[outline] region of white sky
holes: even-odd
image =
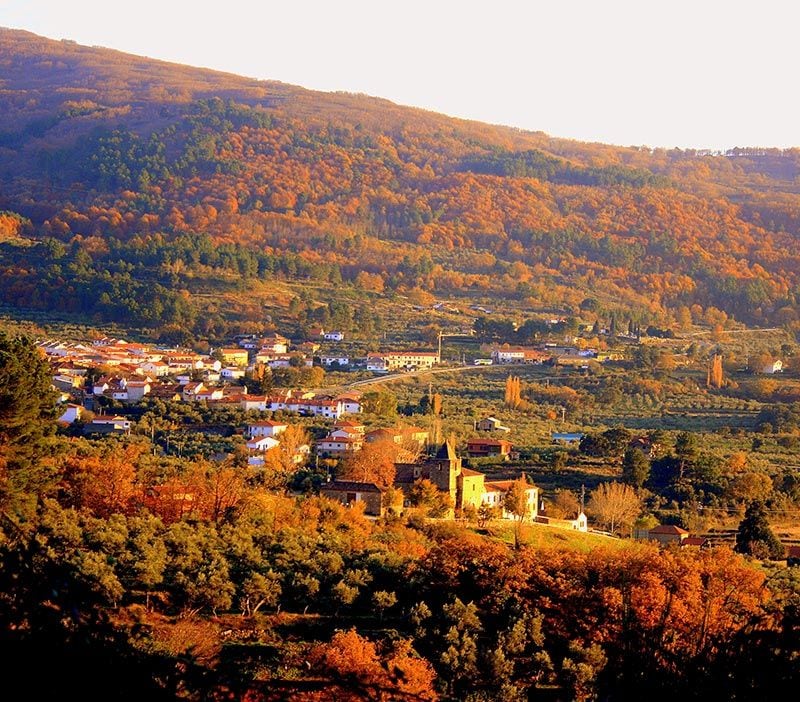
[[[208,2],[203,0],[139,0],[122,4],[109,0],[0,0],[0,26],[24,29],[56,39],[65,38],[176,62],[218,69],[252,77],[274,79],[319,90],[360,92],[456,116],[546,132],[555,136],[617,144],[720,149],[736,146],[800,146],[800,93],[797,86],[799,5],[791,0],[517,0],[461,0],[281,0]]]

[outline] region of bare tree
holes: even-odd
[[[560,489],[555,492],[554,499],[547,504],[546,513],[550,517],[568,519],[577,517],[581,510],[581,501],[575,493],[567,489]]]
[[[596,519],[613,533],[620,527],[629,527],[639,515],[641,511],[641,500],[633,488],[622,483],[613,482],[600,484],[591,494],[587,509],[590,515]]]
[[[505,510],[513,515],[514,525],[514,530],[515,548],[519,549],[522,524],[531,511],[528,499],[528,488],[530,487],[524,475],[512,483],[505,495],[504,504]]]

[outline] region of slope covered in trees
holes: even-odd
[[[617,542],[590,535],[592,548],[517,546],[478,535],[462,522],[396,514],[369,520],[360,508],[264,483],[261,471],[233,458],[215,463],[158,454],[147,435],[94,439],[52,435],[56,424],[44,401],[49,383],[32,342],[0,333],[0,647],[6,663],[6,686],[27,690],[32,699],[131,700],[346,700],[354,702],[401,700],[493,702],[534,699],[591,701],[641,699],[734,700],[775,699],[798,684],[799,569],[776,563],[754,563],[725,547],[703,550]],[[742,551],[764,541],[764,506],[755,506],[740,531]],[[524,509],[516,511],[515,541],[522,529]],[[46,662],[46,674],[30,675],[31,665]],[[570,542],[562,533],[552,543]]]
[[[309,278],[379,292],[422,290],[439,294],[489,293],[524,303],[575,310],[589,294],[608,310],[621,306],[663,326],[688,311],[698,320],[727,315],[748,323],[800,326],[796,307],[800,270],[796,241],[800,219],[800,150],[735,149],[723,154],[616,147],[554,139],[543,134],[458,120],[360,95],[318,93],[275,82],[259,81],[41,38],[24,32],[0,29],[0,113],[0,271],[4,303],[51,309],[55,301],[68,309],[109,319],[127,315],[144,324],[169,323],[197,332],[192,296],[207,282]],[[142,280],[155,291],[156,310],[136,309]]]

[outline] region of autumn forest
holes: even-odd
[[[721,154],[611,147],[552,139],[542,134],[455,120],[358,95],[315,93],[290,86],[175,66],[3,29],[0,39],[2,129],[0,133],[0,269],[3,304],[76,313],[108,320],[126,314],[142,326],[175,325],[200,335],[196,292],[282,278],[352,286],[369,292],[404,294],[420,290],[440,296],[501,295],[522,308],[575,309],[589,295],[605,310],[624,309],[644,321],[669,324],[681,316],[714,323],[732,318],[748,324],[797,326],[798,265],[795,242],[800,207],[796,181],[800,156],[796,151],[741,149]],[[152,292],[152,309],[140,299],[144,283]]]
[[[800,443],[800,151],[745,146],[718,152],[580,143],[535,132],[456,119],[358,94],[329,93],[157,61],[0,27],[0,645],[10,685],[36,699],[352,702],[393,700],[493,702],[654,699],[773,700],[800,683],[800,480],[795,462]],[[442,450],[461,481],[492,478],[510,513],[478,502],[458,506],[448,494],[418,472]],[[364,432],[426,436],[419,444],[388,441],[341,460],[322,454],[325,439],[361,442]],[[268,409],[277,392],[284,402],[356,403],[351,419]],[[375,369],[372,351],[413,347],[431,366]],[[338,480],[379,492],[377,514],[361,498],[329,499],[320,490]],[[254,453],[252,429],[282,423],[284,448]],[[534,483],[541,489],[540,524],[524,524]],[[125,431],[91,434],[91,423],[110,417]],[[154,354],[146,372],[128,363],[136,351]],[[412,465],[415,481],[406,495],[394,482]],[[780,518],[789,531],[781,544],[766,522]],[[660,528],[687,541],[670,544],[648,537]],[[454,456],[475,445],[508,454]],[[502,353],[519,355],[511,371],[498,367]],[[583,528],[557,526],[582,514]],[[586,513],[603,529],[586,529]]]

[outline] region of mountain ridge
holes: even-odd
[[[108,271],[110,241],[122,241],[125,265],[142,268],[165,286],[192,290],[193,274],[154,270],[137,249],[159,236],[166,246],[183,237],[208,237],[212,248],[234,245],[262,281],[276,275],[346,285],[367,294],[410,293],[503,297],[512,308],[560,306],[577,314],[623,312],[638,320],[672,326],[692,321],[714,325],[732,317],[751,324],[799,326],[800,256],[793,253],[800,228],[800,149],[733,149],[722,155],[691,151],[621,147],[560,139],[536,132],[454,118],[350,92],[327,93],[44,38],[16,30],[0,29],[0,110],[6,118],[0,133],[0,207],[31,222],[5,226],[34,243],[54,239],[67,247],[66,260],[89,257],[93,280]],[[76,285],[64,278],[66,267],[10,247],[0,259],[0,272],[11,285],[1,301],[18,305],[22,290]],[[104,318],[119,314],[87,303],[77,310]]]

